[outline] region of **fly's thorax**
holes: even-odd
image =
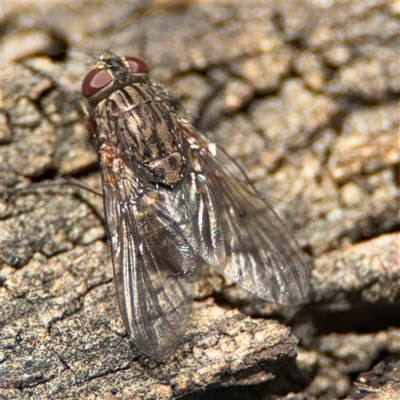
[[[120,147],[122,157],[138,167],[139,171],[150,181],[172,186],[178,184],[184,175],[187,163],[182,144],[182,132],[178,123],[177,116],[168,103],[164,102],[159,92],[155,92],[152,86],[144,84],[134,84],[116,90],[98,104],[95,109],[95,119],[97,124],[98,139],[101,143],[102,137],[112,141],[115,145]]]

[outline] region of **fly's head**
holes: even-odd
[[[83,80],[82,85],[82,92],[83,96],[87,101],[91,107],[94,107],[111,93],[117,89],[131,84],[137,82],[146,81],[148,74],[148,67],[143,61],[135,57],[101,56],[96,67],[87,74]]]

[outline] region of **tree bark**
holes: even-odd
[[[218,388],[217,398],[294,399],[292,391],[311,399],[352,398],[352,391],[362,390],[375,400],[399,391],[400,379],[394,368],[383,368],[386,379],[374,380],[374,364],[395,365],[383,356],[399,354],[400,348],[399,181],[399,96],[398,3],[331,3],[323,7],[315,3],[153,3],[147,6],[141,3],[48,3],[3,5],[3,48],[1,125],[0,314],[0,398],[43,398],[170,399],[207,388],[203,398],[210,398]],[[91,147],[79,101],[80,83],[98,55],[105,51],[141,57],[150,67],[152,77],[165,85],[187,107],[193,122],[235,157],[315,262],[311,277],[313,292],[309,304],[291,309],[264,303],[226,281],[215,272],[205,269],[199,279],[193,311],[184,339],[174,355],[161,364],[150,360],[129,344],[117,306],[108,245],[106,241],[101,198],[83,189],[50,183],[61,176],[72,176],[96,191],[101,188],[96,152]],[[372,374],[360,376],[358,388],[352,382],[355,376],[370,369]]]

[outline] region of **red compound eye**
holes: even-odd
[[[101,90],[103,89],[111,83],[113,79],[112,75],[106,69],[102,68],[95,68],[87,74],[82,83],[82,92],[83,96],[89,99]]]
[[[135,57],[125,57],[126,62],[127,61],[132,72],[137,73],[148,73],[149,70],[146,64],[141,60]]]

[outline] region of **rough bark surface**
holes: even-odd
[[[400,90],[399,2],[347,3],[189,3],[3,3],[2,28],[2,75],[0,197],[0,399],[171,399],[181,396],[186,399],[391,399],[400,398],[399,374],[400,338],[399,94]],[[302,247],[315,259],[312,274],[313,294],[309,304],[292,309],[266,304],[227,282],[213,271],[204,270],[199,282],[193,312],[184,340],[174,355],[161,364],[150,360],[129,345],[117,307],[108,246],[105,239],[101,198],[86,191],[64,186],[29,187],[63,176],[74,176],[93,189],[101,188],[96,155],[89,142],[85,125],[78,106],[80,83],[98,55],[107,50],[145,59],[154,77],[175,94],[194,117],[194,123],[221,144],[238,161],[298,239]]]

